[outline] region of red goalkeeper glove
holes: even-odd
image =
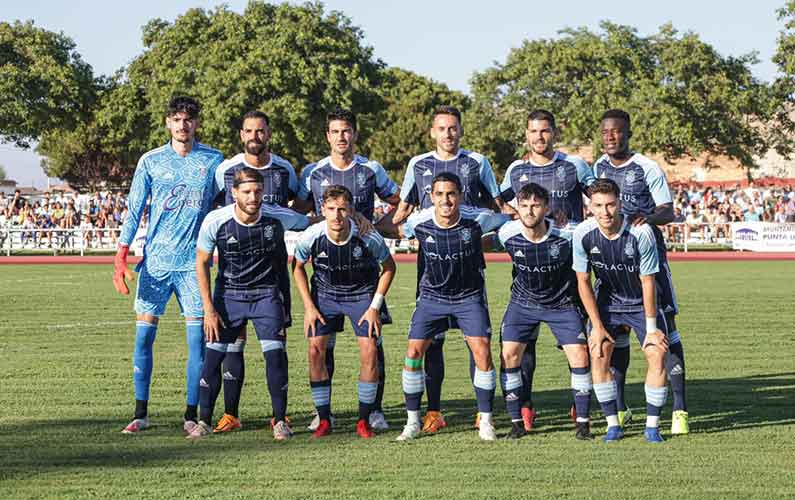
[[[133,272],[128,268],[127,259],[129,247],[124,245],[120,245],[115,256],[114,263],[114,268],[113,281],[116,291],[124,295],[129,295],[129,290],[125,281],[125,278],[132,281],[135,278]]]

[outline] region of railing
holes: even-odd
[[[79,252],[81,256],[96,251],[115,251],[120,228],[27,229],[15,227],[13,228],[0,228],[0,251],[4,251],[6,255],[11,255],[12,251],[24,251],[51,250],[54,256],[64,251]],[[732,248],[732,232],[730,223],[671,223],[661,228],[669,248],[680,248],[686,252],[693,246],[707,246],[713,248]],[[391,253],[403,253],[417,250],[411,241],[404,240],[389,240]],[[287,232],[286,238],[290,251],[299,237],[298,233]]]
[[[0,250],[4,250],[8,257],[12,251],[35,251],[39,250],[52,251],[53,255],[66,251],[77,252],[82,256],[87,252],[98,251],[112,251],[116,249],[117,240],[120,232],[120,228],[82,228],[64,229],[60,228],[38,229],[15,228],[0,228]]]

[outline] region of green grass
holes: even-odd
[[[440,434],[408,443],[393,442],[404,420],[400,373],[408,323],[413,306],[414,266],[401,265],[389,301],[396,323],[386,330],[388,380],[385,404],[393,429],[367,442],[355,437],[357,356],[351,331],[339,336],[333,405],[339,418],[337,432],[321,442],[311,442],[305,428],[312,409],[306,364],[305,342],[298,328],[291,329],[289,344],[291,383],[289,409],[297,434],[289,443],[275,443],[264,426],[270,412],[260,355],[252,342],[247,351],[247,378],[241,406],[244,431],[191,443],[180,436],[184,397],[184,327],[173,304],[161,323],[155,348],[155,372],[150,409],[155,428],[135,437],[119,434],[132,412],[131,358],[133,339],[132,299],[113,293],[110,266],[0,266],[0,498],[353,498],[364,499],[387,498],[794,498],[795,494],[795,325],[793,264],[789,262],[675,263],[674,272],[682,310],[678,323],[685,342],[692,434],[655,446],[644,443],[640,425],[631,426],[625,441],[609,445],[576,441],[567,414],[571,395],[566,364],[546,329],[539,342],[535,403],[540,412],[537,431],[517,442],[481,443],[471,428],[474,406],[464,346],[457,334],[448,335],[443,406],[451,426]],[[497,326],[509,295],[510,266],[492,263],[487,270],[493,323]],[[634,346],[628,399],[643,417],[642,358]],[[506,433],[508,425],[498,393],[497,429]],[[602,417],[595,411],[597,434],[602,434]]]

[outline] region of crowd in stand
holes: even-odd
[[[119,230],[127,215],[127,200],[122,192],[95,192],[91,194],[55,194],[45,193],[41,196],[23,197],[18,189],[12,196],[0,192],[0,241],[8,237],[8,229],[21,229],[21,242],[23,246],[32,247],[75,246],[75,232],[69,230],[80,229],[83,247],[96,247],[106,240],[114,247]]]
[[[80,229],[84,247],[98,247],[103,242],[115,246],[118,231],[127,216],[127,201],[123,192],[95,192],[91,194],[49,194],[26,198],[17,190],[13,196],[0,192],[0,246],[8,236],[8,229],[22,229],[21,240],[24,247],[74,246],[74,235],[62,230]],[[698,237],[703,241],[719,241],[730,236],[730,223],[740,221],[795,222],[795,191],[792,186],[755,185],[752,181],[748,187],[741,187],[739,183],[728,187],[703,187],[695,183],[672,184],[672,191],[676,224],[665,227],[670,242],[681,242],[687,235]],[[384,209],[379,206],[376,210],[379,217]]]
[[[738,183],[728,187],[701,187],[697,184],[685,183],[672,186],[672,194],[674,201],[675,223],[684,223],[684,226],[671,225],[667,227],[669,241],[681,241],[685,234],[682,228],[686,226],[690,234],[698,236],[704,241],[730,237],[730,222],[752,221],[773,222],[779,223],[795,222],[795,193],[792,186],[757,185],[752,181],[745,189]]]

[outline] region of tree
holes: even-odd
[[[429,134],[431,115],[434,109],[442,105],[453,105],[464,111],[468,105],[468,98],[460,92],[452,91],[445,85],[409,71],[398,68],[387,68],[382,72],[379,93],[385,104],[384,108],[368,119],[368,126],[372,131],[369,139],[362,149],[374,159],[381,162],[398,180],[402,178],[409,160],[414,156],[433,148]]]
[[[91,67],[83,61],[76,51],[74,42],[61,33],[55,33],[36,27],[31,20],[24,23],[17,21],[13,23],[0,22],[0,106],[0,142],[8,142],[27,149],[32,141],[38,139],[42,132],[49,129],[71,129],[86,115],[95,98],[94,78]]]
[[[601,113],[608,108],[625,108],[633,117],[633,146],[642,151],[662,154],[667,158],[727,155],[752,168],[756,158],[768,150],[770,143],[763,127],[772,117],[775,100],[767,86],[753,77],[749,67],[757,61],[754,53],[738,57],[723,57],[692,32],[681,34],[667,24],[654,36],[641,37],[634,28],[602,21],[600,34],[583,28],[563,30],[559,39],[525,41],[521,47],[511,50],[505,63],[475,74],[472,80],[474,117],[478,120],[477,146],[494,156],[503,170],[511,160],[523,152],[523,136],[528,110],[539,107],[549,109],[560,119],[564,143],[575,147],[588,144],[600,150],[598,124]]]
[[[250,109],[261,109],[271,116],[273,149],[300,166],[326,155],[328,147],[325,141],[325,112],[336,106],[348,107],[361,114],[378,112],[383,105],[375,89],[379,87],[382,63],[372,58],[372,48],[362,45],[363,34],[345,16],[337,12],[326,13],[319,2],[296,6],[285,4],[275,5],[252,0],[241,15],[223,6],[211,11],[191,9],[171,23],[155,19],[143,28],[144,52],[130,64],[120,84],[140,91],[124,90],[128,96],[135,94],[142,100],[134,106],[144,111],[147,124],[143,138],[146,147],[153,147],[166,141],[163,123],[165,106],[173,95],[184,94],[197,97],[203,106],[200,139],[230,155],[240,150],[238,131],[242,115]]]
[[[780,76],[772,83],[772,92],[778,105],[775,110],[775,120],[769,128],[770,134],[770,139],[778,153],[787,156],[793,152],[793,137],[795,137],[795,0],[788,0],[783,7],[776,11],[779,20],[784,22],[784,29],[779,33],[777,50],[773,57],[773,62],[778,66]]]

